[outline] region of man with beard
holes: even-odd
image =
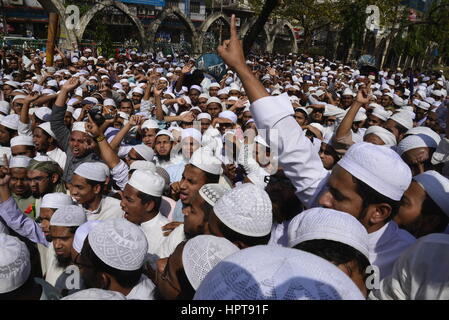
[[[26,156],[17,156],[12,158],[11,159],[9,164],[11,176],[9,187],[20,211],[29,214],[30,218],[35,218],[35,213],[31,210],[26,210],[33,207],[35,203],[36,199],[31,195],[31,189],[28,182],[27,173],[27,168],[29,163],[31,159]]]
[[[48,122],[46,122],[41,124],[33,130],[33,141],[37,152],[42,155],[46,155],[54,161],[58,163],[62,170],[65,168],[67,158],[67,154],[60,149],[57,144],[57,140],[55,135],[51,129],[51,124]]]
[[[167,130],[160,130],[156,135],[154,150],[156,155],[156,165],[161,167],[165,169],[169,166],[174,164],[171,158],[171,153],[174,143],[174,138],[171,132]]]

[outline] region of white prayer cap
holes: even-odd
[[[40,154],[36,156],[32,159],[40,162],[46,162],[51,161],[49,162],[54,162],[51,158],[46,155],[44,155]]]
[[[170,141],[174,141],[175,140],[174,137],[170,131],[163,129],[165,130],[160,130],[156,135],[156,137],[164,135],[168,136],[170,139]]]
[[[10,106],[9,102],[5,101],[0,101],[0,112],[5,113],[3,114],[8,115],[10,111]]]
[[[221,100],[219,98],[215,97],[210,97],[207,102],[206,104],[208,105],[212,103],[216,103],[220,105],[221,105]]]
[[[390,119],[393,120],[407,129],[409,129],[413,128],[413,121],[412,116],[407,112],[405,111],[401,111],[391,116]]]
[[[118,114],[119,117],[125,120],[129,120],[129,114],[125,113],[126,112],[119,111]]]
[[[388,81],[386,82],[388,85],[395,86],[395,81],[392,79],[388,79],[390,80],[386,80]]]
[[[366,120],[367,118],[365,109],[360,109],[357,113],[354,119],[354,122],[360,122]]]
[[[228,91],[236,91],[240,92],[240,85],[239,87],[236,83],[232,83],[230,86],[230,90]]]
[[[25,156],[21,155],[17,155],[19,156],[12,157],[9,162],[9,167],[12,168],[27,168],[31,159],[32,158]]]
[[[51,123],[49,122],[45,122],[41,124],[38,127],[40,128],[48,134],[55,139],[56,139],[56,136],[51,129]]]
[[[136,145],[131,149],[133,149],[141,156],[147,161],[153,161],[154,156],[154,152],[152,148],[144,144],[139,144],[141,145]]]
[[[210,235],[199,235],[189,240],[185,245],[182,254],[182,261],[187,278],[194,289],[197,290],[201,283],[210,271],[221,261],[232,254],[239,251],[239,248],[228,240],[222,237],[218,237]]]
[[[352,215],[343,212],[325,208],[315,208],[302,212],[292,219],[288,227],[288,235],[289,247],[293,247],[305,241],[322,239],[336,241],[347,245],[357,250],[361,253],[369,260],[368,234],[365,227]]]
[[[152,119],[148,119],[142,124],[141,128],[144,129],[159,129],[158,123],[156,121]]]
[[[34,113],[40,120],[45,121],[50,121],[50,119],[52,111],[50,108],[46,107],[40,107],[39,109],[38,107]]]
[[[231,121],[235,124],[237,121],[237,116],[234,112],[228,110],[221,112],[218,116],[219,118],[223,118],[227,119]]]
[[[76,205],[67,205],[69,206],[64,206],[56,210],[52,216],[50,220],[50,226],[56,226],[73,227],[81,225],[87,221],[87,217],[85,212],[83,208]]]
[[[57,209],[67,206],[69,206],[73,204],[73,202],[72,198],[68,195],[64,193],[56,192],[58,193],[50,193],[43,196],[41,204],[40,203],[40,208],[44,208]]]
[[[14,130],[18,130],[19,119],[19,115],[15,114],[11,114],[13,115],[8,115],[2,118],[0,122],[0,125],[2,125],[10,129]]]
[[[17,89],[18,88],[20,87],[20,83],[15,81],[7,81],[6,80],[5,85],[8,85]]]
[[[14,96],[14,97],[12,101],[13,102],[15,102],[17,100],[26,98],[26,96],[24,95],[18,95]]]
[[[430,109],[431,105],[428,103],[424,101],[419,101],[419,104],[418,102],[417,107],[422,109],[426,111]]]
[[[156,172],[156,166],[153,162],[142,160],[136,160],[138,161],[133,161],[133,162],[130,166],[130,170],[142,170]]]
[[[79,131],[85,133],[87,133],[86,128],[86,122],[77,121],[79,122],[74,122],[72,126],[72,132],[75,131]],[[79,110],[81,109],[77,109],[74,111]]]
[[[216,203],[229,189],[226,188],[222,185],[217,183],[215,184],[207,184],[202,186],[199,190],[199,194],[209,205],[214,206]]]
[[[127,184],[142,192],[149,195],[156,197],[161,197],[163,193],[165,185],[165,182],[163,178],[155,172],[147,170],[135,170]]]
[[[197,85],[192,85],[190,88],[191,91],[193,89],[199,91],[201,93],[203,90],[201,86]]]
[[[210,88],[220,88],[221,87],[219,83],[213,82],[215,83],[211,83],[209,87]]]
[[[181,134],[181,141],[185,139],[186,138],[191,137],[198,142],[201,143],[202,139],[202,135],[200,131],[194,128],[188,128],[183,130]]]
[[[81,164],[75,169],[74,174],[75,174],[84,178],[90,180],[101,182],[105,182],[110,174],[109,169],[104,163],[100,162],[85,162]]]
[[[188,163],[208,173],[215,175],[220,175],[222,172],[222,162],[216,157],[207,149],[203,148],[199,148],[192,154],[191,158]]]
[[[427,127],[414,127],[406,132],[405,136],[412,135],[426,135],[432,138],[438,144],[440,143],[441,139],[440,135],[431,129]]]
[[[211,120],[211,117],[209,113],[201,113],[197,116],[197,120],[206,119]]]
[[[410,135],[404,138],[398,145],[397,152],[401,155],[407,151],[419,148],[432,148],[436,149],[441,139],[441,137],[438,141],[438,142],[434,140],[434,138],[428,135],[422,134],[419,134],[415,135]]]
[[[95,288],[91,288],[89,289],[81,290],[60,299],[61,300],[126,300],[126,297],[122,294],[116,291],[113,291]]]
[[[268,235],[271,231],[273,217],[271,200],[266,192],[262,188],[258,187],[251,183],[247,183],[238,186],[225,193],[217,202],[214,207],[214,211],[217,217],[229,228],[241,234],[252,237],[260,237]]]
[[[421,185],[421,186],[431,198],[445,214],[449,216],[449,179],[443,176],[439,173],[433,170],[429,170],[412,178]]]
[[[383,96],[387,96],[391,98],[392,99],[394,99],[394,97],[392,93],[390,92],[386,92],[388,93],[384,93]]]
[[[389,148],[368,143],[363,142],[352,145],[343,157],[337,164],[351,174],[351,175],[360,180],[381,194],[395,201],[400,201],[404,193],[410,185],[412,176],[410,169],[397,153]]]
[[[144,94],[144,90],[142,88],[138,87],[137,87],[133,89],[133,93],[139,94],[142,95]]]
[[[95,226],[99,223],[101,223],[101,221],[97,220],[90,220],[80,225],[77,229],[75,233],[72,245],[73,249],[75,249],[76,252],[81,253],[82,248],[85,241],[89,233],[93,228]]]
[[[116,219],[108,219],[103,221],[92,228],[88,235],[88,241],[90,246],[99,259],[109,266],[118,270],[131,271],[138,270],[143,266],[148,250],[148,245],[146,237],[140,227],[122,218]]]
[[[428,97],[423,100],[431,105],[433,105],[436,101],[435,99],[431,97]]]
[[[384,121],[387,121],[389,117],[390,118],[392,114],[390,111],[386,111],[383,107],[379,106],[380,107],[375,107],[372,113],[373,116],[375,116]]]
[[[18,146],[34,146],[33,140],[32,136],[18,135],[10,140],[10,145],[11,147]]]
[[[23,285],[29,278],[31,271],[30,255],[28,249],[24,243],[15,237],[0,233],[0,294],[14,291]]]
[[[112,106],[116,107],[116,104],[114,100],[112,99],[105,99],[103,103],[104,106]]]
[[[297,249],[277,247],[273,250],[273,246],[255,246],[236,252],[219,263],[205,278],[196,292],[194,299],[199,300],[366,300],[352,280],[336,266],[320,257]]]
[[[355,93],[349,88],[347,88],[343,91],[342,96],[346,96],[346,95],[350,96],[355,97]]]
[[[393,103],[397,106],[401,107],[404,106],[404,100],[400,97],[396,95],[394,95],[393,98]]]
[[[373,134],[380,138],[384,143],[385,145],[389,147],[394,146],[397,144],[396,137],[389,131],[382,127],[378,126],[370,126],[365,132],[364,137],[365,137],[370,134]]]

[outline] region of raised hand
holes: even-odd
[[[194,65],[195,64],[191,61],[188,62],[188,63],[183,66],[182,70],[182,74],[185,74],[190,73]]]
[[[3,165],[0,169],[0,186],[8,186],[11,176],[9,168],[9,162],[6,154],[4,154],[3,157],[4,167]]]
[[[246,66],[245,61],[244,53],[242,44],[238,37],[236,25],[236,18],[234,13],[231,18],[230,35],[230,39],[224,41],[223,44],[218,47],[217,50],[219,54],[230,68],[236,70],[242,67]]]
[[[91,134],[94,138],[96,138],[103,135],[103,133],[98,126],[92,119],[89,113],[88,116],[89,121],[90,122],[86,123],[86,131]]]
[[[193,122],[195,118],[195,117],[193,113],[194,112],[189,112],[181,116],[181,121],[184,122],[188,122],[186,123]]]
[[[64,83],[64,84],[61,89],[67,92],[72,92],[75,88],[79,86],[79,78],[75,77],[73,77]]]
[[[24,101],[30,103],[36,100],[40,97],[40,94],[36,92],[33,92],[31,93],[24,98]]]

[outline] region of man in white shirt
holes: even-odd
[[[43,155],[46,155],[54,161],[58,163],[62,170],[64,170],[66,162],[67,156],[61,149],[57,147],[57,142],[56,137],[50,127],[51,127],[50,122],[46,122],[41,124],[33,130],[33,141],[35,145],[36,151]]]

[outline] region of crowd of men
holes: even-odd
[[[136,53],[109,59],[94,54],[90,49],[57,53],[52,67],[45,67],[45,57],[38,51],[25,56],[0,48],[0,299],[132,299],[136,300],[183,299],[352,299],[356,300],[449,299],[449,165],[448,82],[442,72],[409,74],[387,69],[368,75],[355,67],[303,55],[244,57],[232,17],[230,37],[217,50],[230,70],[219,80],[195,68],[195,60],[187,56]]]

